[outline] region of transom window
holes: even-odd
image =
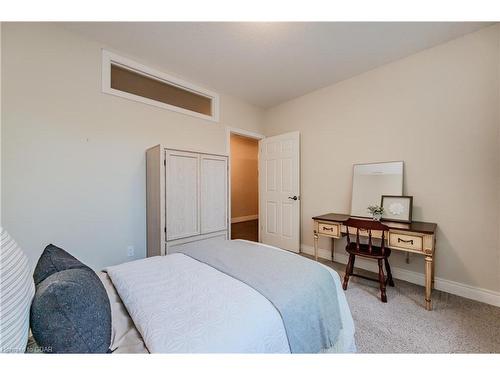
[[[218,121],[219,98],[217,94],[163,73],[154,70],[125,58],[103,50],[103,92],[114,95],[182,113],[214,121]]]

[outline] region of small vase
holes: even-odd
[[[374,213],[373,216],[373,220],[380,221],[382,217],[382,214],[380,213]]]

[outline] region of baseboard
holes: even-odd
[[[500,292],[485,289],[441,278],[435,277],[435,289],[470,299],[500,307]],[[413,283],[419,285],[425,286],[425,277],[423,273],[416,272],[396,267],[391,267],[392,273],[395,278]],[[376,263],[358,257],[356,260],[356,267],[377,273],[378,269]],[[334,255],[334,260],[339,263],[347,264],[348,258],[347,253],[336,251]],[[331,250],[318,248],[318,257],[331,260]],[[302,244],[301,251],[310,255],[314,255],[314,247]]]
[[[231,223],[236,223],[248,221],[255,220],[259,219],[258,218],[258,214],[256,215],[252,215],[237,217],[231,218]]]

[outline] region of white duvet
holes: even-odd
[[[290,352],[286,333],[280,315],[273,305],[259,293],[247,285],[207,265],[182,254],[172,254],[166,256],[149,258],[110,267],[106,270],[123,302],[142,337],[148,350],[153,353],[286,353]],[[338,291],[343,327],[333,351],[340,352],[350,352],[355,350],[354,341],[354,325],[338,276],[333,270],[329,269],[335,281]]]

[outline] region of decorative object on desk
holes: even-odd
[[[376,205],[372,205],[367,208],[368,212],[370,212],[373,218],[373,220],[380,221],[384,213],[384,208],[381,206]]]
[[[385,221],[386,220],[398,222],[411,223],[412,219],[412,208],[413,196],[404,196],[382,195],[381,201],[381,205],[384,210],[382,217]]]
[[[379,205],[381,195],[403,195],[403,175],[404,163],[400,161],[398,162],[388,162],[361,164],[354,164],[353,170],[351,209],[350,214],[357,217],[363,217],[372,218],[366,211],[368,206]]]

